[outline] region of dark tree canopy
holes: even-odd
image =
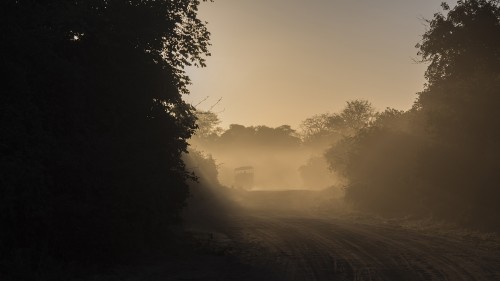
[[[196,110],[196,116],[197,122],[196,120],[197,127],[196,134],[192,137],[197,141],[206,141],[218,137],[222,133],[223,129],[219,126],[221,121],[215,112],[209,111]]]
[[[470,143],[477,141],[492,143],[497,137],[495,128],[500,126],[497,106],[500,101],[498,93],[500,78],[500,9],[498,1],[471,0],[467,1],[459,1],[458,5],[452,9],[444,5],[447,14],[437,13],[429,23],[429,30],[424,34],[422,42],[417,46],[422,59],[430,63],[426,73],[428,84],[417,100],[416,107],[422,109],[428,119],[429,127],[434,133],[451,141],[463,139]]]
[[[21,249],[29,249],[30,265],[36,266],[46,255],[69,258],[105,257],[135,252],[145,252],[169,242],[165,237],[169,225],[176,220],[188,194],[186,179],[193,177],[185,169],[181,154],[187,150],[187,140],[193,133],[196,127],[192,108],[181,99],[189,80],[183,68],[190,64],[205,66],[204,57],[208,55],[209,33],[197,14],[198,0],[106,1],[8,1],[1,2],[1,41],[4,83],[0,100],[0,182],[0,228],[12,230],[0,234],[1,255],[8,260]]]
[[[411,110],[404,112],[390,109],[376,115],[375,119],[356,133],[342,140],[328,150],[325,155],[331,169],[347,177],[346,198],[364,208],[378,212],[429,215],[452,220],[470,226],[499,231],[499,207],[500,195],[497,176],[499,168],[500,114],[498,107],[500,103],[500,2],[491,0],[461,0],[453,7],[443,4],[443,11],[427,21],[430,26],[417,46],[423,62],[429,63],[426,73],[427,83]]]
[[[274,128],[262,125],[260,126],[250,126],[246,127],[238,124],[231,124],[228,130],[224,131],[221,135],[218,141],[218,146],[223,147],[240,149],[245,148],[256,148],[277,149],[294,147],[298,147],[300,144],[300,140],[295,131],[288,125],[279,126]]]
[[[499,2],[494,0],[462,0],[452,9],[446,4],[441,4],[446,14],[436,13],[432,20],[428,20],[429,29],[423,36],[422,41],[416,46],[423,61],[429,63],[425,76],[428,81],[428,88],[437,83],[452,80],[469,79],[478,77],[485,74],[495,74],[500,73],[500,11]]]
[[[460,1],[452,9],[443,4],[446,14],[437,13],[429,23],[431,28],[424,34],[422,43],[418,46],[423,59],[430,62],[426,75],[428,83],[415,105],[424,118],[426,126],[433,139],[434,143],[423,151],[420,172],[425,185],[440,192],[439,197],[443,202],[434,203],[437,209],[449,216],[454,216],[453,209],[461,210],[464,215],[462,219],[469,222],[474,221],[481,225],[497,225],[498,217],[498,200],[500,200],[496,176],[499,167],[500,151],[498,144],[500,140],[500,114],[498,108],[500,101],[500,2],[491,0]]]
[[[422,212],[421,195],[416,174],[417,157],[419,149],[422,144],[421,137],[409,131],[408,119],[413,117],[413,112],[403,112],[392,109],[388,109],[378,114],[373,124],[358,131],[355,135],[344,138],[326,150],[324,155],[332,171],[346,178],[348,182],[345,192],[345,198],[349,201],[355,203],[362,209],[376,212],[388,215],[405,214],[413,212]]]
[[[338,141],[343,137],[351,136],[353,135],[363,128],[367,127],[375,116],[375,110],[369,101],[357,99],[353,100],[347,101],[345,107],[338,113],[326,113],[313,116],[303,121],[300,126],[302,139],[306,145],[312,148],[323,150]]]
[[[457,6],[450,9],[447,5],[443,5],[446,15],[438,12],[432,20],[428,21],[430,28],[424,35],[421,43],[417,45],[423,61],[430,62],[425,76],[428,82],[424,91],[420,93],[415,107],[421,110],[427,119],[428,127],[438,137],[459,145],[493,144],[499,136],[496,129],[500,124],[497,106],[500,101],[498,97],[500,81],[500,9],[499,1],[473,0],[458,2]]]

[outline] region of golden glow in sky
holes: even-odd
[[[208,67],[202,69],[188,68],[188,74],[194,84],[190,86],[191,94],[184,98],[195,105],[209,95],[209,99],[199,105],[199,109],[208,109],[222,97],[222,101],[213,108],[213,112],[218,112],[225,128],[230,124],[279,126],[287,123],[296,129],[301,121],[315,114],[339,111],[347,100],[359,98],[371,101],[377,109],[382,110],[389,107],[406,110],[410,108],[418,92],[423,89],[425,65],[413,62],[418,58],[416,46],[425,30],[424,18],[430,19],[435,12],[440,11],[440,1],[432,0],[231,0],[216,0],[201,5],[200,17],[205,20],[212,35],[211,57],[207,60]],[[451,6],[457,1],[448,1]]]

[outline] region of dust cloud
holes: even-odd
[[[185,212],[186,221],[194,228],[214,228],[230,224],[229,214],[255,212],[294,214],[303,214],[328,206],[339,206],[344,182],[341,177],[331,170],[323,153],[329,145],[327,142],[313,142],[305,140],[301,131],[297,132],[286,125],[275,128],[264,126],[255,126],[247,127],[235,124],[230,126],[228,130],[222,130],[213,125],[218,120],[214,114],[205,112],[199,115],[199,132],[191,139],[189,152],[184,158],[187,168],[198,176],[198,181],[191,184],[190,188],[191,196]],[[212,119],[212,127],[207,121]]]
[[[312,155],[309,149],[299,145],[291,147],[279,148],[250,144],[246,143],[241,146],[227,146],[207,148],[199,144],[192,144],[197,149],[211,155],[217,164],[220,183],[227,187],[237,189],[242,187],[237,180],[238,174],[238,168],[245,167],[251,167],[253,175],[253,180],[250,186],[246,185],[244,189],[251,190],[295,190],[299,189],[314,190],[318,190],[333,186],[339,182],[333,173],[329,170],[325,159],[320,155]]]

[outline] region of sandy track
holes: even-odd
[[[273,215],[269,213],[234,216],[232,226],[226,231],[232,239],[243,244],[242,249],[251,249],[240,253],[249,261],[272,269],[285,280],[463,280],[500,280],[500,254],[498,250],[476,247],[472,244],[439,236],[430,235],[393,226],[357,223],[342,219],[321,218],[307,215]]]

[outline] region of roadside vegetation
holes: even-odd
[[[184,250],[173,230],[178,224],[189,194],[188,181],[194,178],[181,159],[188,146],[187,141],[196,128],[192,107],[181,99],[190,81],[183,69],[189,65],[204,66],[209,46],[209,32],[196,13],[200,0],[159,1],[51,1],[7,0],[0,3],[2,66],[2,93],[0,97],[0,235],[0,280],[13,280],[58,280],[50,272],[61,272],[76,265],[80,267],[142,261]]]

